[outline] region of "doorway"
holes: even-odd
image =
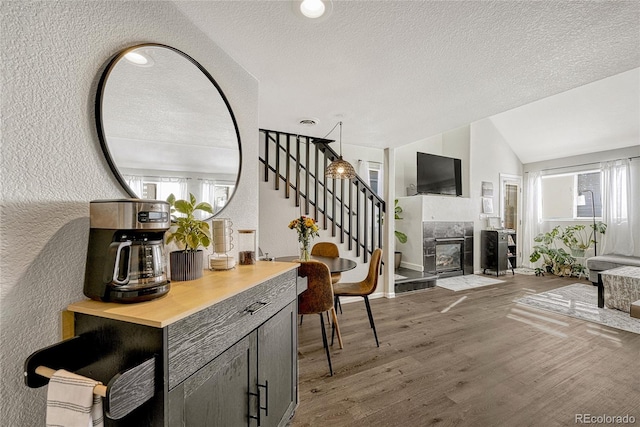
[[[522,177],[516,175],[500,174],[500,216],[503,229],[510,229],[515,231],[516,235],[516,266],[522,265],[521,255],[522,255],[520,234],[521,222],[522,200]]]

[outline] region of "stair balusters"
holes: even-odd
[[[339,156],[330,146],[331,140],[260,129],[260,161],[264,167],[263,180],[267,182],[274,177],[274,190],[280,191],[280,183],[284,183],[285,198],[290,198],[291,189],[295,194],[295,206],[299,207],[303,202],[305,215],[310,215],[326,230],[331,229],[331,235],[344,243],[346,238],[348,250],[353,250],[355,245],[356,256],[363,255],[363,262],[368,262],[369,257],[376,247],[382,247],[382,220],[386,204],[359,176],[349,180],[336,180],[324,177],[324,171],[329,163]],[[292,181],[292,168],[295,177]]]

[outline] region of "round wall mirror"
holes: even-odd
[[[216,215],[224,208],[233,195],[239,179],[241,167],[241,145],[236,121],[227,99],[211,75],[196,61],[184,53],[171,47],[157,44],[145,44],[131,47],[117,54],[109,63],[99,82],[96,104],[96,118],[99,137],[108,162],[117,178],[129,195],[135,198],[166,200],[171,193],[179,199],[188,199],[190,192],[199,200],[210,203]]]

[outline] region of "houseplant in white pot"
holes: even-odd
[[[203,251],[199,248],[209,246],[211,242],[210,226],[207,222],[196,218],[195,212],[201,211],[213,214],[212,206],[208,203],[204,202],[197,203],[196,197],[191,193],[188,200],[176,199],[173,193],[167,199],[171,209],[172,228],[166,234],[167,244],[175,241],[181,250],[170,252],[170,258],[171,280],[178,281],[193,280],[202,276],[204,267]]]
[[[584,257],[585,251],[589,249],[596,241],[594,237],[596,233],[604,234],[606,231],[607,225],[601,221],[595,222],[589,226],[591,230],[587,232],[587,226],[582,224],[576,225],[570,225],[565,228],[560,237],[564,244],[571,250],[572,256],[579,257]]]

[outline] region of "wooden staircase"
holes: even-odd
[[[275,191],[284,191],[286,199],[293,198],[296,208],[301,206],[305,215],[313,217],[322,229],[331,231],[331,236],[341,243],[346,243],[348,250],[354,250],[357,257],[361,256],[364,263],[368,262],[369,257],[376,248],[383,246],[382,224],[386,203],[358,176],[349,180],[337,180],[324,177],[324,171],[329,163],[338,158],[338,154],[330,147],[331,140],[270,130],[260,129],[260,160],[263,170],[262,174],[264,182],[273,181]]]

